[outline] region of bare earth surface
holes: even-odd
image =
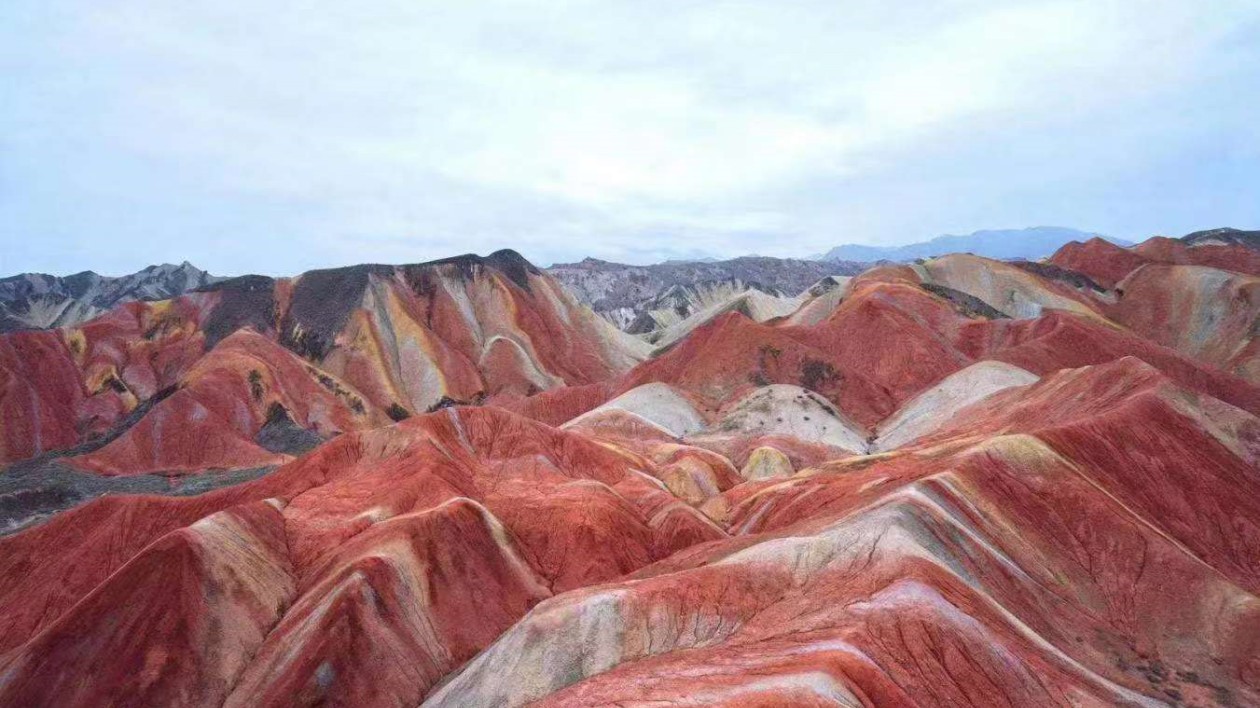
[[[1260,701],[1260,259],[1243,236],[1220,234],[1154,240],[1126,249],[1100,240],[1069,244],[1044,263],[1006,263],[959,253],[828,280],[814,273],[800,289],[711,287],[680,295],[691,309],[636,336],[590,310],[555,278],[509,251],[408,266],[363,265],[280,279],[253,276],[206,284],[171,299],[126,302],[90,320],[0,337],[0,706],[599,706],[725,705],[730,706],[1248,706]]]

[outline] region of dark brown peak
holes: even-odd
[[[456,256],[419,263],[400,266],[399,271],[412,290],[426,296],[431,293],[435,285],[433,278],[439,270],[454,270],[457,277],[465,282],[473,280],[476,275],[476,269],[485,265],[483,258],[475,254],[463,254]]]
[[[282,454],[301,455],[313,449],[323,442],[324,438],[313,431],[304,428],[294,421],[288,409],[280,402],[276,401],[271,403],[266,412],[266,421],[255,437],[255,442],[268,451]]]
[[[206,339],[205,346],[207,352],[219,343],[241,329],[250,328],[258,332],[269,332],[274,330],[276,317],[274,294],[276,282],[274,278],[258,275],[245,275],[217,282],[199,288],[194,292],[216,292],[220,294],[220,298],[206,319],[202,327]]]
[[[260,333],[275,331],[276,309],[273,289],[260,289],[258,290],[226,290],[205,321],[202,328],[205,335],[205,348],[208,352],[225,339],[240,331],[247,329]]]
[[[828,275],[816,282],[807,289],[807,294],[813,297],[817,297],[841,287],[841,282],[834,276]]]
[[[1025,271],[1038,276],[1067,283],[1077,289],[1089,289],[1100,293],[1107,290],[1085,274],[1049,263],[1026,261],[1012,261],[1011,264]]]
[[[266,413],[266,423],[292,423],[292,418],[286,407],[280,401],[273,401],[268,407]]]
[[[375,264],[363,264],[354,266],[305,272],[296,279],[290,306],[281,324],[281,342],[288,348],[308,358],[321,360],[331,348],[337,334],[344,326],[350,315],[360,304],[372,275],[391,275],[397,270],[394,266]]]
[[[492,268],[504,274],[517,285],[528,291],[529,287],[528,279],[529,275],[540,275],[541,271],[516,251],[509,249],[501,249],[484,257],[474,254],[466,254],[402,267],[409,280],[414,281],[420,272],[436,266],[454,266],[463,278],[472,279],[475,275],[475,268],[480,267]]]
[[[982,300],[962,291],[930,283],[922,283],[918,285],[923,289],[949,302],[957,312],[967,317],[989,319],[1011,319],[1008,315],[998,310]]]
[[[276,282],[274,278],[262,275],[243,275],[208,284],[192,290],[195,292],[212,292],[219,291],[242,292],[259,292],[264,291],[269,292],[273,290]]]
[[[361,279],[364,283],[369,275],[388,275],[394,272],[397,266],[387,264],[371,263],[353,265],[324,269],[318,269],[305,272],[299,275],[298,279],[318,278],[326,281],[354,279]]]
[[[512,249],[499,249],[485,258],[487,262],[498,267],[506,267],[525,268],[530,270],[535,273],[540,271],[531,262],[518,252]]]
[[[487,264],[501,271],[514,282],[525,290],[529,290],[529,275],[540,275],[541,271],[516,251],[509,249],[501,249],[491,254],[486,259]]]

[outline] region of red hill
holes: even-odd
[[[961,254],[871,271],[797,303],[798,312],[757,322],[734,309],[685,321],[661,351],[614,329],[514,252],[410,266],[354,266],[278,280],[250,275],[162,302],[129,303],[79,326],[0,337],[0,530],[0,705],[274,705],[577,706],[626,704],[785,705],[1247,705],[1260,703],[1260,395],[1256,387],[1255,292],[1244,255],[1223,263],[1222,246],[1151,243],[1129,250],[1096,241],[1066,246],[1048,264],[1014,265]]]

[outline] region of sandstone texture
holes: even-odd
[[[1260,273],[1246,237],[1223,232],[1122,248],[1101,240],[1069,244],[1045,262],[1009,263],[959,253],[820,281],[796,295],[714,289],[697,310],[657,321],[657,342],[622,331],[512,251],[405,266],[360,265],[281,279],[252,276],[216,282],[163,300],[126,302],[82,323],[0,335],[0,614],[0,706],[1114,706],[1243,706],[1260,704]]]

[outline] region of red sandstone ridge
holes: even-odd
[[[1100,238],[1094,238],[1084,243],[1072,242],[1065,245],[1047,261],[1052,264],[1084,274],[1107,288],[1116,287],[1126,276],[1144,264],[1151,263],[1204,266],[1260,276],[1260,252],[1238,244],[1189,244],[1182,240],[1159,237],[1154,237],[1132,248],[1124,248]]]
[[[666,705],[1260,705],[1260,388],[1256,388],[1256,277],[1209,262],[1209,245],[1124,249],[1093,242],[1066,246],[1050,263],[1013,265],[962,254],[873,270],[761,322],[734,308],[681,323],[658,351],[609,327],[516,254],[466,257],[416,266],[359,266],[280,280],[247,276],[164,302],[130,303],[74,328],[0,336],[0,457],[23,461],[0,470],[0,706],[193,705],[517,706]]]
[[[1083,243],[1074,241],[1063,246],[1049,259],[1049,263],[1084,274],[1106,287],[1113,287],[1129,273],[1149,261],[1143,255],[1117,245],[1104,239],[1095,237]]]
[[[645,355],[647,347],[592,314],[517,254],[504,251],[485,258],[468,256],[414,266],[364,266],[308,273],[289,281],[251,276],[216,283],[201,291],[167,301],[130,303],[75,328],[0,336],[0,409],[9,423],[0,434],[0,463],[81,446],[95,447],[121,433],[123,438],[80,460],[80,465],[113,474],[256,466],[281,461],[254,441],[267,419],[269,406],[281,405],[287,420],[318,437],[375,426],[450,403],[476,401],[495,394],[525,395],[556,387],[600,381],[629,368]],[[210,445],[162,441],[166,434]]]

